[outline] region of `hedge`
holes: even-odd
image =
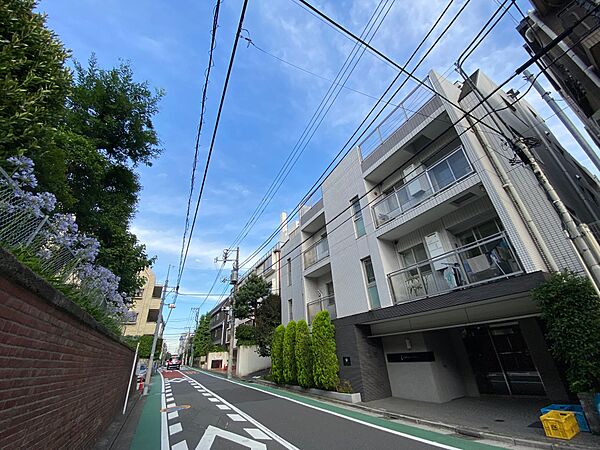
[[[294,321],[290,321],[285,329],[283,348],[283,369],[284,381],[288,384],[296,384],[297,376],[295,350],[296,330],[296,324]]]
[[[246,324],[239,324],[236,328],[235,338],[238,346],[251,346],[256,345],[256,338],[255,329],[252,325]]]
[[[319,388],[327,390],[335,390],[339,383],[338,373],[339,367],[336,351],[335,334],[335,328],[327,311],[321,311],[315,316],[312,326],[313,368],[314,384]]]
[[[275,330],[271,346],[271,373],[273,381],[277,383],[281,383],[284,381],[283,376],[283,369],[284,365],[283,358],[283,344],[285,331],[285,327],[283,325],[279,325]]]
[[[312,351],[311,338],[308,326],[305,320],[301,320],[297,322],[296,329],[296,334],[295,351],[297,371],[297,380],[299,385],[305,388],[312,387],[313,383]]]

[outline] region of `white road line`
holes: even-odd
[[[243,417],[266,434],[279,443],[284,447],[290,450],[300,450],[295,446],[287,441],[283,438],[259,422],[248,414],[243,411],[213,392],[206,388],[205,386],[201,385],[205,389],[212,395],[219,399],[224,404],[230,407],[234,411]],[[186,375],[186,377],[191,378]]]
[[[231,408],[229,406],[221,404],[214,405],[219,409],[222,410],[230,410]]]
[[[210,393],[206,392],[201,395],[208,397],[210,397],[213,395]]]
[[[233,380],[229,380],[219,376],[200,371],[199,373],[224,381],[239,385],[246,388],[255,390],[288,401],[335,416],[357,423],[392,434],[440,448],[451,450],[460,450],[456,447],[455,447],[411,435],[370,423],[335,412],[331,411],[293,399],[274,393],[263,390],[259,388],[247,385]]]
[[[168,409],[169,408],[177,405],[175,404],[177,403],[172,402],[170,403],[169,403],[166,405]]]
[[[171,448],[171,450],[188,450],[187,442],[185,440],[174,444]]]
[[[271,437],[270,437],[263,432],[257,428],[244,428],[244,431],[251,435],[253,439],[266,440],[271,440]]]
[[[219,402],[219,399],[213,397],[209,397],[208,399],[209,401],[214,403]]]
[[[178,416],[178,411],[175,411],[167,414],[168,420],[172,420],[172,419],[180,417]]]
[[[227,414],[228,417],[235,422],[239,422],[246,421],[246,419],[240,415],[238,414]]]
[[[168,431],[167,416],[166,412],[161,412],[161,450],[169,450],[169,438]],[[164,411],[166,404],[165,395],[164,392],[161,396],[161,406]],[[162,387],[162,391],[164,391],[165,385],[165,379],[160,372]]]
[[[169,435],[172,435],[182,431],[182,427],[181,423],[176,423],[176,424],[169,426]]]

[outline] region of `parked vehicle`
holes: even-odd
[[[167,370],[176,369],[180,369],[181,364],[181,360],[176,356],[172,356],[174,357],[169,358],[166,365],[167,366]]]

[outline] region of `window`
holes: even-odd
[[[287,285],[290,286],[292,285],[292,275],[291,258],[288,258],[287,261]]]
[[[374,272],[371,259],[369,256],[368,258],[362,260],[363,264],[366,282],[368,295],[371,309],[380,308],[380,300],[378,294]]]
[[[290,299],[288,301],[288,321],[292,321],[293,319],[293,301],[294,300]]]
[[[435,192],[437,192],[457,181],[471,172],[471,167],[462,149],[455,152],[428,169],[430,179]]]
[[[161,298],[163,286],[154,286],[153,291],[152,297],[155,298]]]
[[[148,313],[147,320],[147,322],[156,322],[158,321],[159,309],[150,309]]]
[[[352,213],[356,236],[358,238],[363,236],[366,234],[362,212],[358,196],[351,201]]]

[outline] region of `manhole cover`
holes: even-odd
[[[191,406],[189,405],[176,405],[178,406],[174,406],[160,409],[161,412],[171,412],[185,410],[191,408]]]

